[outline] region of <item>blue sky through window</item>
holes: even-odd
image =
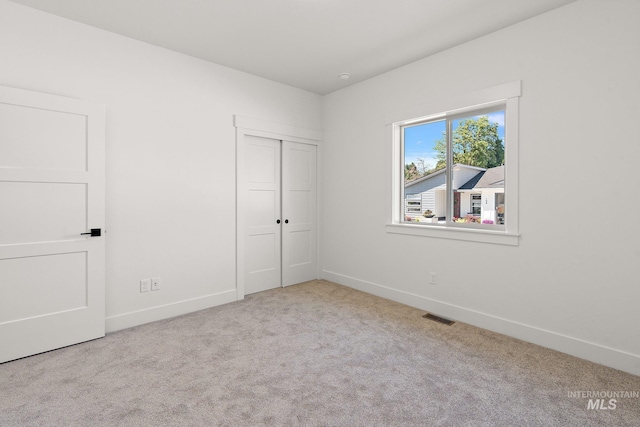
[[[426,170],[432,169],[436,166],[437,160],[437,153],[434,147],[437,140],[442,138],[446,129],[446,120],[441,120],[404,128],[404,165],[414,163],[419,169],[421,166],[418,159],[424,160],[424,166]],[[498,124],[498,135],[504,141],[504,126],[505,116],[504,111],[496,111],[491,113],[468,117],[469,118],[477,118],[486,115],[489,117],[490,122]],[[468,118],[463,118],[452,121],[453,129],[457,127],[459,122]]]
[[[405,165],[413,163],[420,168],[419,159],[424,160],[426,170],[434,168],[437,162],[437,153],[434,148],[436,141],[442,138],[446,129],[446,120],[441,121],[431,122],[414,126],[408,127],[404,129],[404,141],[405,145],[404,149],[405,161]]]

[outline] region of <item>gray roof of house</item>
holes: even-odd
[[[437,176],[446,172],[446,167],[434,172],[411,181],[405,183],[405,188],[409,187]],[[454,169],[457,167],[462,167],[470,169],[474,169],[484,171],[482,168],[477,167],[468,165],[460,164],[453,164]]]
[[[502,165],[497,167],[491,168],[479,173],[459,188],[461,190],[467,189],[467,190],[479,188],[504,188],[504,165]]]

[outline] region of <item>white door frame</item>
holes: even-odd
[[[234,115],[234,125],[236,129],[236,279],[237,301],[245,298],[245,246],[244,237],[246,229],[245,216],[241,214],[246,211],[247,202],[245,194],[241,191],[240,184],[246,175],[243,161],[244,157],[245,136],[254,136],[280,140],[284,140],[317,146],[318,177],[317,200],[317,213],[321,212],[322,200],[321,181],[321,146],[323,135],[322,131],[309,129],[241,116]],[[321,238],[321,216],[317,214],[317,267],[317,278],[321,270],[320,254]]]

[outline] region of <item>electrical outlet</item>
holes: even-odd
[[[435,272],[430,272],[430,284],[433,285],[437,285],[437,276]]]
[[[160,278],[152,278],[151,281],[151,290],[154,291],[159,290],[160,288]]]
[[[142,279],[144,280],[140,280],[140,292],[146,292],[150,291],[151,287],[151,279]]]

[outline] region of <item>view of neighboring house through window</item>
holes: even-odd
[[[400,126],[404,167],[403,195],[404,203],[404,222],[423,222],[434,224],[488,227],[502,227],[506,222],[505,188],[505,109],[503,106],[484,110],[441,116],[436,119],[411,122]]]

